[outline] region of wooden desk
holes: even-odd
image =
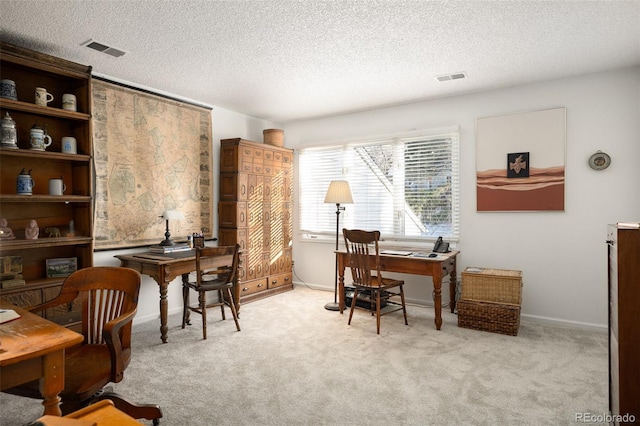
[[[168,328],[167,324],[168,312],[168,306],[167,295],[168,285],[176,278],[181,275],[183,283],[188,281],[189,277],[189,273],[195,271],[195,252],[193,250],[186,252],[181,252],[169,254],[156,254],[148,252],[139,253],[128,255],[116,255],[115,257],[119,259],[122,267],[132,268],[142,274],[150,276],[158,283],[160,291],[160,309],[161,325],[160,329],[162,342],[166,344]],[[237,285],[233,290],[234,301],[238,314],[240,310],[240,290]],[[202,265],[207,268],[216,266],[214,260],[209,260]]]
[[[441,330],[442,320],[441,312],[442,306],[441,296],[442,280],[447,274],[450,276],[450,306],[452,314],[455,308],[455,293],[457,281],[456,274],[456,258],[460,251],[452,251],[448,253],[440,253],[437,258],[418,257],[411,255],[407,256],[380,254],[381,271],[404,273],[431,276],[433,280],[434,291],[433,295],[435,312],[435,325],[437,330]],[[336,251],[338,264],[339,284],[339,301],[340,313],[342,313],[345,305],[344,298],[344,278],[345,268],[348,264],[348,256],[346,251]],[[372,265],[375,257],[370,256]]]
[[[65,349],[82,342],[82,335],[15,306],[0,301],[0,308],[12,309],[20,314],[21,318],[6,323],[0,324],[0,390],[8,389],[34,380],[40,380],[40,391],[43,397],[44,414],[48,415],[61,416],[59,393],[64,389],[64,373]]]

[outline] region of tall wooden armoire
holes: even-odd
[[[640,421],[640,229],[635,224],[609,225],[607,239],[608,246],[609,318],[609,391],[610,407],[613,423],[618,424],[628,422],[623,416],[634,416],[636,421]]]
[[[292,192],[293,150],[246,140],[238,138],[221,140],[220,170],[219,245],[230,245],[241,244],[240,281],[235,296],[242,303],[293,289],[292,274]]]

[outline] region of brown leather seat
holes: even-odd
[[[85,339],[82,343],[67,350],[65,354],[65,386],[60,395],[62,401],[61,408],[63,416],[99,400],[106,399],[112,400],[117,408],[135,418],[147,418],[157,425],[162,415],[162,410],[156,405],[139,405],[131,404],[115,393],[102,390],[108,384],[123,381],[124,371],[131,361],[131,337],[132,321],[137,311],[138,296],[140,287],[140,274],[132,269],[117,267],[89,267],[77,271],[67,277],[58,296],[49,302],[30,308],[31,313],[62,306],[67,310],[74,302],[82,305],[82,333]],[[36,398],[41,398],[36,381],[28,384],[5,390],[9,393]]]
[[[232,289],[237,285],[239,261],[240,245],[234,246],[206,247],[196,247],[196,281],[183,284],[183,315],[182,328],[184,329],[186,324],[190,324],[190,312],[195,312],[202,315],[203,339],[207,339],[207,323],[206,312],[207,308],[220,306],[223,321],[225,318],[225,297],[228,302],[237,330],[241,331],[234,301]],[[189,306],[189,292],[190,288],[199,293],[198,307]],[[206,292],[217,292],[217,301],[206,303]]]
[[[354,290],[349,316],[348,324],[350,325],[358,300],[365,300],[369,302],[370,309],[375,311],[377,326],[377,333],[380,334],[380,316],[399,310],[403,311],[405,324],[408,325],[403,287],[404,281],[382,277],[381,270],[378,244],[381,232],[377,231],[349,230],[342,229],[349,260],[349,264],[352,274]],[[398,303],[391,298],[399,295],[400,303]],[[394,288],[399,288],[398,292],[388,291]],[[381,308],[382,302],[386,302],[386,306]]]

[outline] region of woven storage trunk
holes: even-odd
[[[520,306],[513,304],[461,299],[457,302],[458,316],[458,326],[460,327],[503,334],[516,336],[518,332],[520,321]]]
[[[522,271],[513,270],[468,267],[462,272],[461,293],[461,299],[471,299],[475,300],[508,303],[521,305],[522,281]]]
[[[462,327],[516,336],[519,330],[522,293],[522,271],[512,270],[468,267],[462,273],[461,296],[457,303],[458,313],[458,326]]]

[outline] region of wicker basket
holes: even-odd
[[[457,302],[458,314],[458,326],[460,327],[503,334],[507,335],[516,336],[518,332],[520,321],[520,305],[505,303],[488,302],[473,300],[462,299]]]
[[[263,129],[263,142],[270,145],[279,147],[283,147],[284,143],[284,131],[280,129]]]
[[[482,301],[506,303],[521,305],[522,283],[522,271],[512,270],[468,267],[462,272],[461,293],[461,299],[470,299]]]

